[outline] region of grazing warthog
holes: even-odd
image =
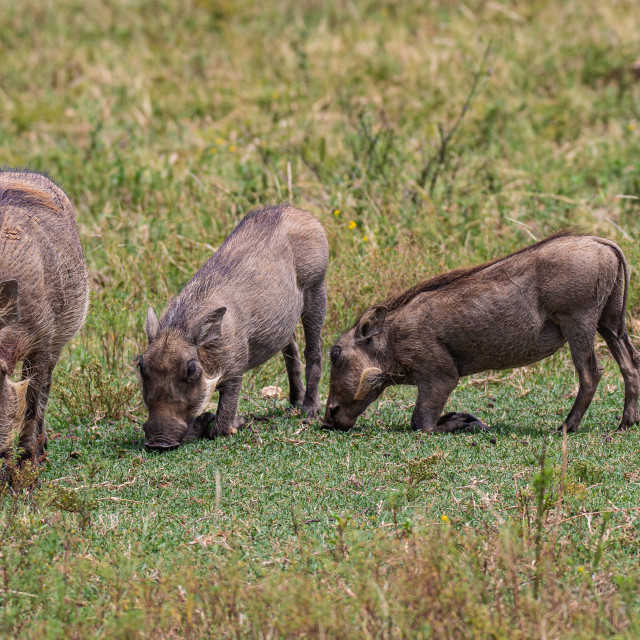
[[[52,374],[63,347],[81,327],[85,319],[88,302],[88,283],[84,259],[75,223],[75,210],[65,193],[42,174],[25,171],[0,171],[0,454],[7,454],[15,442],[23,452],[22,457],[40,457],[46,442],[44,416],[50,389]],[[14,383],[10,378],[18,361],[22,361],[22,382]]]
[[[289,379],[291,405],[300,405],[305,415],[314,416],[321,409],[318,388],[321,371],[321,331],[326,308],[325,276],[328,260],[328,242],[321,223],[309,213],[286,205],[251,211],[237,226],[217,251],[169,305],[159,320],[151,307],[147,314],[148,349],[138,359],[144,401],[150,415],[144,426],[147,447],[154,449],[171,449],[187,439],[233,434],[243,421],[236,415],[243,374],[282,351]],[[293,332],[301,317],[305,336],[306,390],[302,381],[300,356]],[[202,412],[216,389],[220,392],[216,415]]]
[[[504,369],[531,364],[553,354],[567,341],[579,379],[579,392],[565,423],[568,431],[576,431],[594,395],[602,373],[594,348],[596,330],[602,335],[620,368],[625,382],[625,404],[619,430],[639,422],[638,404],[640,356],[628,339],[625,317],[629,273],[625,258],[617,244],[601,238],[559,233],[513,254],[482,265],[441,274],[368,309],[352,329],[332,347],[330,390],[324,421],[326,428],[350,429],[360,414],[391,384],[417,385],[418,393],[411,426],[425,432],[447,432],[466,428],[476,420],[469,414],[454,413],[439,417],[446,402],[461,377],[490,369]]]

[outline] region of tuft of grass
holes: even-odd
[[[215,627],[216,636],[225,638],[278,637],[454,637],[458,638],[497,637],[527,638],[552,632],[559,637],[633,637],[638,633],[637,602],[638,567],[622,574],[598,565],[610,530],[610,520],[603,516],[601,527],[586,535],[590,549],[580,564],[571,554],[571,526],[551,546],[539,547],[538,537],[526,536],[515,519],[478,530],[444,516],[435,523],[418,519],[399,536],[391,529],[381,528],[365,539],[360,526],[349,517],[334,517],[334,534],[324,544],[310,536],[300,521],[296,527],[298,543],[276,558],[257,565],[245,556],[242,544],[224,529],[189,541],[182,554],[193,560],[178,573],[168,566],[152,565],[136,546],[123,556],[103,559],[87,554],[87,528],[78,525],[89,507],[79,488],[73,497],[50,483],[35,494],[30,508],[24,503],[10,514],[4,505],[0,565],[0,593],[5,605],[0,627],[1,633],[30,638],[51,632],[51,619],[58,620],[52,635],[86,637],[98,627],[100,636],[201,637]],[[38,621],[27,624],[25,608],[40,610]],[[210,552],[218,548],[227,550],[223,559]],[[546,535],[549,529],[544,522],[538,532]],[[534,491],[540,491],[539,480],[533,480]]]
[[[90,352],[76,352],[77,359],[69,369],[60,368],[56,377],[57,389],[55,404],[60,415],[70,421],[89,420],[94,422],[119,420],[132,411],[134,397],[139,392],[138,385],[127,378],[123,381],[105,366],[104,362]]]

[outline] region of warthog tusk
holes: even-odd
[[[211,378],[205,377],[205,386],[206,384],[205,395],[203,401],[197,411],[198,414],[202,413],[210,401],[211,398],[217,387],[217,384],[221,378],[222,374],[216,376]]]
[[[362,371],[358,389],[353,400],[362,400],[364,397],[371,389],[374,385],[376,380],[382,375],[382,370],[376,367],[367,367]]]

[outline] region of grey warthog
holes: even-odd
[[[6,454],[15,442],[23,452],[23,457],[40,457],[46,442],[44,418],[53,372],[63,347],[81,327],[86,316],[88,301],[88,284],[86,268],[75,222],[75,210],[65,193],[45,176],[29,171],[0,171],[0,454]],[[22,362],[22,382],[14,383],[10,378],[18,361]]]
[[[331,349],[330,391],[323,424],[328,428],[349,429],[364,410],[388,386],[398,384],[417,385],[418,393],[411,426],[425,432],[445,432],[465,428],[476,419],[468,414],[453,413],[440,417],[444,405],[461,377],[490,369],[504,369],[530,364],[551,355],[567,342],[579,377],[579,392],[565,423],[568,431],[576,431],[593,397],[602,374],[594,348],[596,330],[601,334],[621,369],[625,385],[625,404],[619,430],[638,423],[639,365],[640,357],[627,336],[625,318],[629,273],[623,253],[614,242],[591,236],[580,236],[562,232],[501,259],[477,266],[441,274],[368,309],[356,324]]]
[[[187,439],[234,433],[243,421],[236,415],[243,374],[282,351],[289,379],[291,405],[300,405],[303,412],[312,417],[321,409],[318,388],[321,371],[321,331],[326,308],[325,276],[328,260],[328,243],[322,224],[309,213],[284,205],[251,211],[237,226],[218,250],[195,275],[178,296],[171,301],[159,321],[151,307],[147,314],[148,349],[138,359],[144,401],[150,415],[144,426],[147,448],[170,449]],[[305,337],[306,391],[301,377],[301,361],[293,330],[301,317]],[[220,392],[216,415],[202,412],[216,389]]]

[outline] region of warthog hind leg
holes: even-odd
[[[640,391],[640,355],[631,342],[627,333],[625,320],[626,310],[626,269],[621,269],[619,275],[619,285],[612,293],[606,303],[598,323],[597,329],[606,342],[611,353],[617,362],[624,380],[625,391],[624,412],[617,430],[623,430],[640,422],[638,407]]]
[[[638,409],[638,401],[640,390],[640,375],[638,368],[640,361],[640,355],[631,343],[625,329],[622,335],[617,335],[606,327],[599,327],[599,332],[605,340],[613,356],[617,362],[624,380],[625,394],[624,410],[618,430],[623,430],[640,422],[640,417]]]
[[[580,322],[576,319],[571,319],[571,326],[562,328],[570,348],[572,360],[579,377],[579,389],[573,406],[564,423],[558,430],[562,431],[566,424],[567,432],[575,432],[592,400],[602,375],[603,369],[598,363],[594,347],[595,335],[595,327],[589,327],[590,321]]]

